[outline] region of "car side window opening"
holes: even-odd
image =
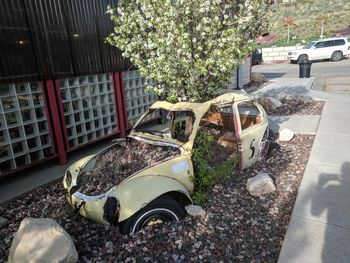
[[[243,131],[249,128],[262,122],[262,118],[261,113],[257,106],[255,106],[253,102],[243,102],[238,104],[238,109],[241,125],[241,127],[242,131]]]
[[[320,42],[315,44],[315,48],[321,48],[325,47],[325,42]]]
[[[237,152],[237,141],[234,123],[233,112],[232,105],[227,105],[218,107],[213,105],[205,115],[201,118],[199,132],[203,131],[207,131],[211,135],[213,136],[219,146],[224,148],[232,152]]]
[[[168,137],[179,141],[184,143],[188,141],[193,129],[193,125],[195,120],[194,113],[191,111],[170,111],[163,109],[151,109],[144,117],[142,120],[134,129],[137,132],[149,133],[150,134],[157,135],[164,138]]]
[[[337,39],[339,40],[334,40],[334,45],[337,46],[345,45],[345,41],[342,39]]]
[[[332,47],[333,45],[333,41],[325,41],[324,43],[324,47]]]
[[[303,48],[305,49],[309,49],[314,46],[315,42],[310,42]]]

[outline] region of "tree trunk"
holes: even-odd
[[[324,25],[324,23],[322,23],[321,28],[321,37],[320,35],[321,39],[323,39]]]
[[[290,37],[290,27],[291,26],[287,25],[287,43],[289,43]]]

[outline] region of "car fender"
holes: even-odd
[[[169,177],[160,176],[152,175],[135,178],[127,181],[121,184],[110,192],[108,195],[110,197],[114,197],[118,200],[120,205],[119,222],[129,218],[142,208],[160,196],[170,192],[179,192],[183,194],[192,202],[188,190],[180,183],[174,179]]]
[[[63,182],[64,188],[70,191],[70,189],[73,185],[77,185],[76,184],[77,177],[81,169],[83,169],[85,166],[90,164],[90,161],[97,155],[93,154],[95,155],[89,155],[77,161],[70,165],[68,169],[65,171],[69,171],[71,173],[72,179],[74,183],[71,185],[67,185],[66,182],[66,173],[63,180]],[[91,165],[92,166],[94,165],[94,161]]]

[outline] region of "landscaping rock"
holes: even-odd
[[[325,102],[323,101],[305,101],[297,99],[283,99],[281,100],[282,106],[276,109],[272,110],[268,110],[265,112],[269,115],[288,115],[286,116],[295,115],[321,115],[322,113]]]
[[[205,217],[206,212],[205,211],[201,206],[195,205],[189,205],[185,207],[185,209],[190,216],[197,217]]]
[[[63,263],[78,262],[78,254],[71,238],[67,232],[57,223],[53,220],[48,218],[26,218],[23,219],[15,236],[12,242],[8,259],[9,263],[14,262],[18,263],[19,262],[27,263],[36,262],[56,262]]]
[[[314,101],[312,97],[308,96],[296,95],[282,95],[282,96],[278,98],[281,100],[292,100],[301,101],[305,103],[311,102]]]
[[[264,83],[268,81],[267,80],[263,74],[261,73],[253,73],[252,76],[251,81],[253,85],[260,86]]]
[[[4,218],[5,217],[0,217],[0,229],[1,229],[6,226],[8,225],[8,219]]]
[[[267,173],[261,173],[254,177],[248,179],[247,182],[247,189],[251,195],[256,196],[261,196],[261,195],[270,193],[275,191],[276,189],[275,185],[273,181]]]
[[[283,142],[287,142],[292,140],[293,139],[295,134],[294,133],[294,132],[289,129],[285,128],[279,132],[279,141]]]
[[[256,100],[267,112],[275,110],[280,107],[282,106],[282,104],[278,99],[271,97],[258,97]]]

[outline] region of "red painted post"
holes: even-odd
[[[52,121],[53,131],[55,143],[57,145],[57,149],[59,157],[59,164],[63,164],[67,163],[67,158],[66,151],[64,145],[64,139],[62,133],[62,127],[59,115],[58,106],[61,102],[62,101],[57,101],[57,97],[55,92],[55,88],[54,84],[52,80],[47,80],[46,83],[46,88],[48,101],[50,112],[50,116]]]
[[[123,72],[119,72],[120,88],[121,86],[120,92],[121,90],[121,95],[123,103],[123,109],[124,117],[125,129],[129,129],[129,125],[127,115],[126,99],[125,94],[125,89],[123,76]]]
[[[71,150],[70,149],[70,145],[69,145],[67,129],[64,117],[64,112],[61,94],[59,88],[59,82],[57,79],[54,84],[57,104],[58,109],[58,113],[61,118],[59,119],[61,124],[63,134],[64,134],[63,138],[61,142],[61,143],[65,143],[67,151]]]
[[[117,115],[119,126],[120,131],[121,133],[121,137],[125,137],[126,135],[126,123],[125,112],[124,110],[125,108],[124,85],[121,84],[122,82],[121,72],[114,72],[113,75],[113,80],[115,97],[117,105]]]

